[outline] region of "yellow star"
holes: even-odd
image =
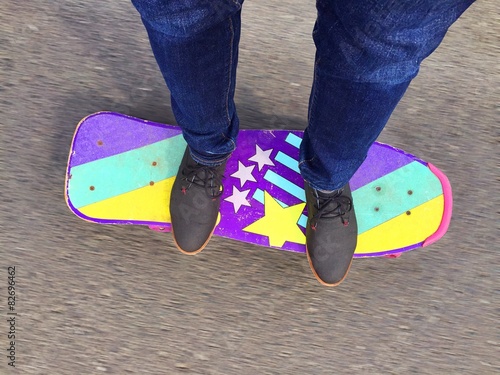
[[[282,247],[285,242],[288,241],[303,244],[305,243],[305,237],[297,224],[305,206],[305,203],[302,203],[284,208],[268,193],[264,191],[264,200],[265,212],[264,216],[242,230],[252,233],[268,236],[270,245],[274,247]]]

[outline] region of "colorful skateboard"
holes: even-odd
[[[155,230],[170,231],[169,202],[170,191],[186,145],[178,127],[146,121],[115,113],[102,112],[85,117],[77,127],[71,147],[67,169],[65,194],[68,206],[79,218],[101,224],[122,224],[145,225]],[[228,161],[225,175],[219,222],[215,230],[215,235],[282,250],[305,252],[305,228],[307,217],[303,184],[298,167],[298,158],[302,132],[283,130],[241,130],[238,139],[238,147]],[[397,257],[400,253],[429,245],[442,237],[448,228],[452,209],[452,197],[450,185],[445,175],[432,165],[389,145],[375,143],[370,149],[366,160],[351,181],[359,228],[358,245],[354,257],[388,256]]]

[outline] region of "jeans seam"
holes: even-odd
[[[329,74],[328,77],[331,79],[339,80],[340,81],[358,84],[363,84],[384,85],[388,84],[392,85],[396,85],[404,83],[414,79],[418,73],[420,65],[419,63],[417,66],[417,71],[406,77],[400,80],[389,81],[387,80],[373,80],[365,79],[367,80],[356,79],[352,79],[339,76],[333,74]]]
[[[313,157],[309,159],[305,159],[299,162],[298,166],[299,164],[299,166],[307,162],[312,162],[315,158],[315,156],[313,156]]]
[[[230,15],[229,19],[229,23],[231,35],[230,46],[229,66],[228,73],[229,77],[228,78],[228,86],[226,94],[226,115],[228,123],[227,125],[228,127],[230,126],[230,122],[231,120],[229,114],[229,95],[231,88],[231,83],[233,56],[234,33],[234,31],[233,25],[232,18]]]
[[[228,137],[223,133],[220,134],[225,138],[225,139],[230,141],[232,145],[232,147],[231,154],[236,148],[236,144],[233,138],[229,137]]]
[[[314,72],[312,88],[310,106],[309,111],[308,122],[308,126],[310,126],[312,122],[313,116],[313,111],[312,109],[315,105],[317,95],[317,91],[318,67],[317,60],[314,65]]]

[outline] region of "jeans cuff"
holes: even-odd
[[[201,155],[195,151],[190,148],[189,149],[190,153],[193,160],[202,165],[208,166],[211,167],[216,167],[222,165],[231,155],[231,153],[226,154],[222,155],[215,155],[209,156],[205,155]]]

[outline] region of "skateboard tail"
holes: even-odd
[[[185,146],[181,139],[180,128],[144,121],[145,126],[139,127],[133,125],[138,121],[129,116],[104,111],[88,115],[79,122],[74,133],[68,160],[65,182],[65,200],[70,210],[78,217],[86,221],[102,224],[118,224],[141,225],[170,229],[170,218],[165,213],[152,215],[144,214],[138,216],[127,211],[127,207],[134,201],[144,201],[145,197],[149,203],[140,210],[149,213],[154,212],[151,201],[154,197],[162,201],[168,198],[166,192],[170,190],[167,185],[173,183],[169,177],[175,174],[179,158],[173,158],[166,163],[160,162],[158,158],[164,157],[162,150],[172,150],[179,151],[179,146],[183,150]],[[135,170],[131,171],[122,167],[134,162]],[[89,179],[89,185],[82,181],[82,175]],[[107,214],[107,210],[115,213]],[[149,150],[146,154],[143,149]],[[140,180],[145,179],[146,183]]]
[[[453,202],[451,185],[446,175],[431,163],[427,163],[429,168],[438,178],[442,186],[444,199],[444,207],[443,216],[440,224],[438,228],[434,234],[430,236],[423,242],[422,247],[428,246],[434,243],[444,236],[448,229],[451,219]]]
[[[101,113],[107,113],[105,112],[98,112],[89,115],[80,120],[74,132],[68,157],[65,179],[65,188],[64,193],[65,201],[69,209],[78,217],[86,221],[94,222],[88,218],[81,216],[79,210],[72,204],[71,199],[69,193],[69,181],[71,178],[71,160],[75,152],[74,148],[78,133],[82,124],[84,124],[88,119],[97,115]]]

